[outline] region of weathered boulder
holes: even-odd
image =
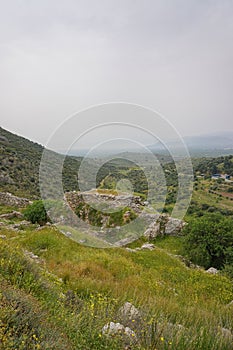
[[[127,302],[119,309],[117,317],[120,323],[128,327],[137,333],[140,332],[141,329],[144,324],[144,322],[142,314],[134,305],[129,302]]]
[[[207,273],[212,274],[217,274],[218,272],[218,270],[216,268],[212,267],[211,267],[207,270],[206,271]]]
[[[150,243],[146,243],[141,246],[141,250],[147,250],[145,249],[150,250],[154,250],[155,248],[154,244]]]
[[[130,302],[126,302],[119,310],[119,315],[122,317],[126,320],[131,320],[139,318],[141,318],[141,314],[139,310],[132,304]]]
[[[137,338],[136,334],[133,330],[128,327],[126,327],[123,325],[119,323],[109,322],[109,323],[105,325],[102,329],[102,334],[106,336],[113,337],[117,336],[117,335],[121,337],[125,344],[129,343],[133,343],[137,342]]]
[[[179,219],[174,218],[170,217],[169,216],[165,225],[165,234],[168,235],[173,235],[177,234],[182,230],[185,225],[185,222]]]

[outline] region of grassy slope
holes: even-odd
[[[1,289],[1,324],[0,339],[5,342],[4,349],[24,349],[22,341],[28,343],[33,339],[32,344],[26,349],[63,349],[119,349],[123,347],[114,340],[106,340],[100,333],[102,326],[110,320],[117,320],[116,311],[124,301],[130,301],[143,310],[145,321],[145,329],[159,320],[163,324],[162,331],[156,334],[154,341],[142,338],[141,345],[134,349],[206,349],[230,349],[229,341],[223,339],[218,333],[219,327],[232,328],[232,310],[225,305],[233,299],[231,282],[226,277],[208,275],[202,271],[189,269],[173,256],[167,253],[170,245],[151,251],[139,251],[135,253],[128,252],[124,248],[114,249],[97,249],[84,247],[65,237],[53,227],[37,231],[32,227],[18,233],[1,228],[1,234],[5,234],[9,238],[1,242],[0,259],[0,275],[3,282]],[[186,326],[182,332],[172,334],[165,329],[168,321]],[[73,290],[81,308],[78,312],[74,303],[68,303],[66,296],[67,290]],[[41,258],[39,265],[25,257],[23,253],[24,249],[31,251]],[[23,326],[24,317],[28,317],[28,327]],[[28,316],[20,311],[21,307],[25,310],[30,310]],[[25,300],[26,306],[21,305],[21,299]],[[23,329],[17,333],[14,328]],[[16,304],[11,301],[10,293]],[[47,318],[48,325],[44,323]],[[60,344],[66,344],[63,348]]]

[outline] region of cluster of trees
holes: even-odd
[[[233,155],[228,155],[230,156],[223,156],[215,158],[205,158],[197,159],[193,160],[193,163],[195,172],[198,172],[207,176],[210,176],[215,173],[225,173],[230,175],[233,176]]]
[[[225,270],[233,277],[233,222],[232,217],[226,217],[218,213],[208,213],[200,217],[194,218],[186,227],[184,231],[186,235],[184,248],[191,261],[206,268],[213,267]]]

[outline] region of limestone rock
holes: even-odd
[[[206,271],[207,273],[212,274],[217,274],[218,272],[218,270],[216,268],[212,267],[211,267],[207,270]]]
[[[150,221],[153,217],[154,216],[154,219],[150,224],[147,229],[144,233],[144,236],[148,238],[149,239],[153,239],[159,236],[168,235],[174,235],[179,234],[185,225],[185,222],[181,220],[174,218],[170,217],[166,214],[161,214],[158,218],[158,215],[153,215],[150,214]]]
[[[120,323],[109,322],[109,323],[105,325],[102,329],[102,334],[108,336],[113,336],[113,337],[117,335],[121,336],[126,342],[129,341],[130,343],[135,342],[137,341],[137,337],[135,332],[131,329],[128,327],[126,327]]]
[[[141,250],[146,250],[147,249],[151,251],[155,249],[155,248],[154,244],[150,243],[146,243],[141,246]]]
[[[148,238],[149,239],[153,239],[160,235],[160,223],[159,223],[155,221],[156,222],[152,222],[149,226],[147,230],[145,231],[144,236]]]
[[[168,235],[173,235],[179,233],[181,231],[185,224],[183,221],[175,218],[169,217],[165,226],[165,234]]]
[[[142,316],[140,312],[134,305],[129,302],[127,302],[120,308],[119,313],[123,318],[130,320],[136,319]]]
[[[125,327],[127,326],[128,327],[137,333],[141,330],[144,324],[143,316],[142,315],[140,311],[134,305],[129,302],[127,302],[119,309],[118,314],[118,319]]]

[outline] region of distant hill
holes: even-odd
[[[224,155],[233,154],[233,132],[226,132],[224,133],[220,133],[203,135],[189,136],[183,138],[184,141],[189,151],[192,156],[203,156],[212,157]],[[167,153],[166,148],[159,142],[148,147],[154,152]],[[167,146],[179,150],[178,146],[178,142],[175,140],[168,140],[166,143]]]
[[[42,154],[44,147],[25,138],[12,133],[0,127],[0,170],[1,168],[0,177],[0,191],[8,191],[15,194],[26,196],[30,198],[34,198],[39,196],[39,167]],[[77,172],[80,162],[80,158],[72,157],[69,156],[65,158],[63,180],[65,190],[73,190],[78,188],[77,181]]]
[[[204,149],[216,149],[214,150],[221,149],[225,150],[229,149],[233,150],[233,132],[224,133],[206,135],[194,136],[187,137],[184,139],[186,143],[189,148]]]

